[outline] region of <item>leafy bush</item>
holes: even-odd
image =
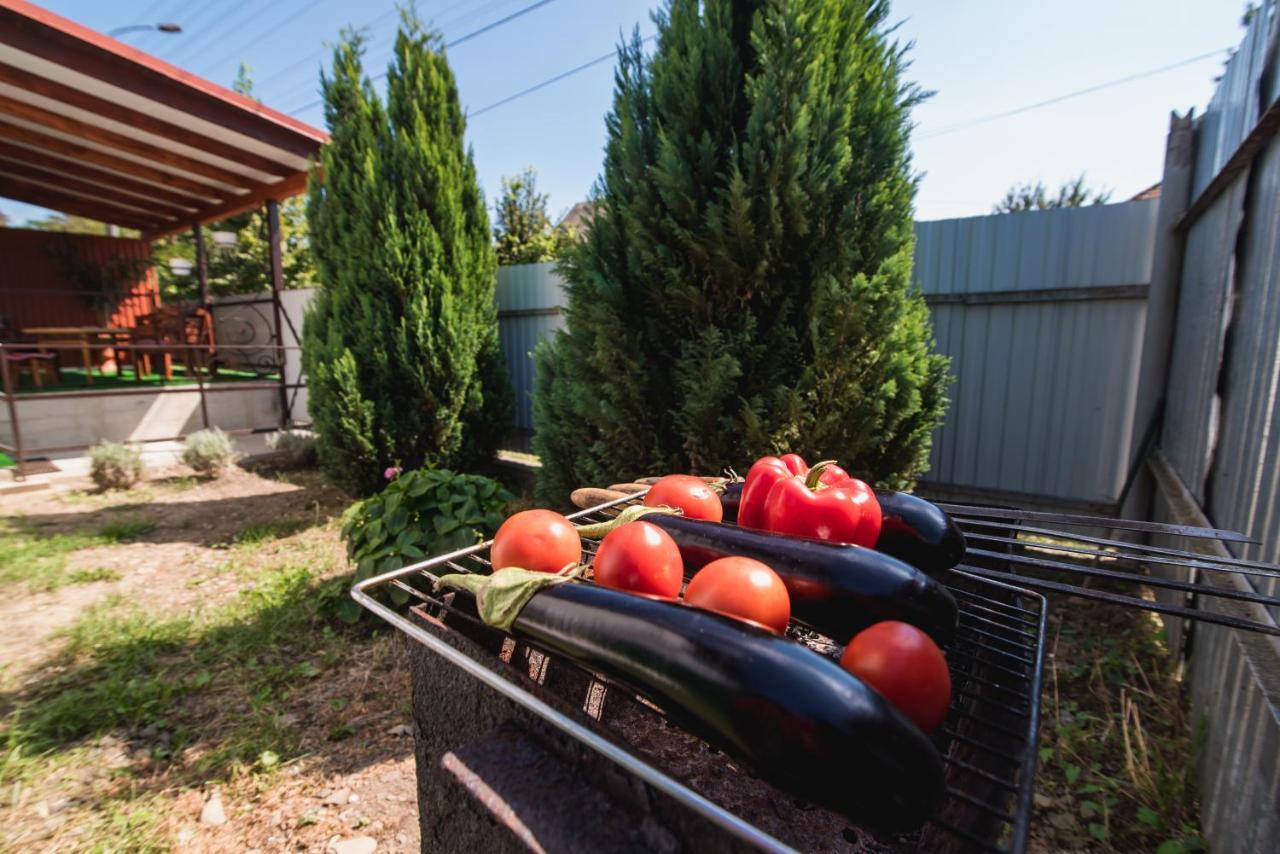
[[[605,160],[583,239],[561,261],[568,292],[567,329],[537,349],[534,398],[535,448],[542,461],[538,487],[544,498],[560,502],[576,486],[669,471],[716,472],[783,449],[818,458],[838,458],[851,472],[882,485],[908,484],[927,464],[930,435],[945,413],[948,360],[935,353],[928,308],[912,287],[914,171],[910,161],[911,110],[924,94],[906,79],[906,47],[894,40],[888,4],[879,0],[794,0],[784,3],[672,0],[655,16],[659,37],[652,52],[637,38],[621,48],[612,111],[606,120]]]
[[[398,474],[389,469],[392,480],[382,492],[353,505],[345,512],[341,533],[346,544],[348,557],[356,566],[355,581],[397,569],[428,556],[468,546],[491,536],[502,522],[506,508],[515,499],[499,482],[483,476],[457,473],[443,469],[425,469]],[[353,620],[360,614],[358,605],[349,599],[337,609],[344,619]],[[402,590],[391,588],[391,597],[399,605],[408,599]]]
[[[363,41],[349,32],[335,50],[331,72],[321,76],[330,138],[320,153],[317,174],[310,183],[307,210],[320,287],[305,317],[302,357],[323,467],[340,486],[365,497],[383,487],[378,474],[389,465],[470,467],[491,457],[510,422],[511,394],[499,345],[495,304],[496,262],[485,204],[465,141],[465,119],[442,43],[406,11],[386,76],[386,102],[376,92],[362,67]]]
[[[100,490],[128,489],[137,483],[142,477],[144,469],[140,447],[107,441],[102,441],[89,448],[90,465],[90,475]]]
[[[218,477],[235,462],[238,456],[229,436],[217,427],[194,432],[186,438],[181,458],[182,462],[204,477]]]
[[[314,466],[317,461],[317,442],[314,434],[285,430],[268,435],[267,442],[268,448],[275,452],[282,461],[291,467],[304,468]]]

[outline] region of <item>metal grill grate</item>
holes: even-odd
[[[596,706],[596,724],[590,727],[561,712],[522,685],[514,663],[507,678],[431,634],[406,615],[375,598],[376,591],[393,586],[410,596],[422,613],[443,618],[446,625],[484,632],[474,614],[428,592],[435,577],[446,572],[488,572],[487,543],[435,558],[359,583],[352,593],[364,607],[507,697],[745,842],[765,850],[786,851],[805,847],[815,828],[831,834],[831,846],[900,851],[1023,851],[1029,830],[1039,716],[1046,610],[1042,595],[966,571],[951,571],[942,579],[956,597],[960,610],[959,631],[946,651],[953,684],[953,701],[948,717],[933,739],[945,761],[948,798],[932,821],[915,834],[876,840],[850,828],[846,820],[818,808],[801,809],[803,827],[793,820],[747,822],[724,803],[726,790],[714,786],[715,773],[683,774],[668,770],[663,755],[674,747],[626,737],[630,733],[678,729],[662,720],[661,712],[648,703],[631,703],[632,712],[652,719],[630,728],[614,728],[607,714],[600,718],[600,687],[624,692],[590,673],[577,680],[558,680],[558,684],[589,685],[588,696],[561,697],[579,708]],[[680,730],[670,736],[683,753],[712,757],[709,761],[731,770],[727,758]],[[795,622],[788,634],[823,654],[838,655],[838,644]],[[574,520],[603,521],[641,497],[637,493],[573,515]],[[783,802],[794,798],[770,789],[771,797]],[[504,648],[508,660],[516,642],[511,638]],[[585,541],[587,555],[594,554],[596,542]]]

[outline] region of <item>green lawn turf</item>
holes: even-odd
[[[93,369],[93,382],[89,385],[84,368],[62,368],[60,384],[45,383],[41,388],[35,387],[28,375],[23,375],[16,389],[21,393],[61,392],[83,390],[99,390],[119,388],[158,387],[180,385],[195,385],[197,381],[194,376],[187,376],[184,367],[176,364],[173,368],[173,379],[166,381],[161,374],[144,374],[140,380],[136,379],[132,367],[125,367],[119,376],[113,372],[105,373],[98,369]],[[264,381],[278,380],[278,373],[258,374],[248,371],[225,368],[220,368],[212,380],[205,376],[205,381],[219,383],[227,382]]]

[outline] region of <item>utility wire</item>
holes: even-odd
[[[540,0],[522,8],[500,19],[445,44],[446,49],[455,47],[492,30],[508,23],[554,1],[552,0]],[[323,102],[323,97],[315,100],[290,111],[290,115],[296,115],[319,105]],[[388,72],[384,71],[371,79],[376,82],[386,77]]]
[[[232,51],[221,56],[215,61],[211,63],[205,63],[205,67],[211,71],[218,68],[224,63],[238,57],[244,62],[248,49],[256,45],[301,14],[304,9],[300,7],[312,5],[310,0],[302,0],[301,4],[289,9],[285,16],[281,17],[255,37],[247,42],[242,44]]]
[[[501,99],[467,114],[468,119],[473,118],[531,94],[590,68],[600,64],[617,56],[617,51],[612,51],[538,83],[526,89]],[[649,42],[656,38],[656,34],[649,36],[642,40],[641,44]]]
[[[1003,118],[1009,117],[1056,104],[1085,95],[1160,74],[1217,56],[1229,51],[1229,48],[1222,48],[1150,70],[1129,75],[1045,100],[1004,111],[987,115],[919,135],[917,139],[922,140],[953,133]]]

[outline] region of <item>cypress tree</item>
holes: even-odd
[[[506,431],[512,404],[499,350],[494,295],[496,265],[486,209],[470,152],[463,146],[464,122],[453,76],[438,38],[405,13],[387,76],[387,101],[384,107],[362,70],[362,37],[348,31],[335,50],[331,73],[321,77],[330,139],[309,189],[307,212],[321,288],[305,320],[303,356],[322,464],[335,480],[358,495],[381,489],[385,467],[439,465],[462,469],[486,461]]]
[[[854,472],[885,485],[904,486],[921,472],[946,403],[947,359],[934,353],[928,310],[910,285],[913,242],[912,206],[916,185],[908,149],[911,110],[923,93],[904,79],[906,49],[890,40],[887,3],[876,0],[672,0],[659,15],[657,49],[646,59],[637,35],[620,48],[603,172],[594,189],[594,213],[583,240],[561,263],[568,290],[567,329],[536,352],[535,447],[542,458],[541,493],[559,502],[573,486],[668,471],[715,472],[782,449],[840,460]]]

